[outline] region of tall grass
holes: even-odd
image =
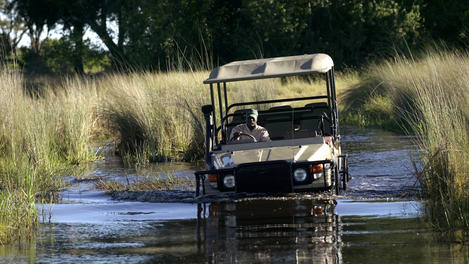
[[[367,87],[374,87],[363,101],[384,100],[386,107],[392,107],[383,111],[383,116],[392,116],[394,122],[399,123],[416,136],[416,141],[422,152],[423,167],[417,173],[425,194],[428,198],[428,209],[430,218],[435,227],[443,231],[462,231],[467,237],[469,230],[469,59],[468,52],[452,52],[441,50],[431,50],[418,59],[399,57],[392,61],[371,67],[367,73]],[[461,232],[448,232],[452,234],[461,234]]]
[[[90,126],[93,122],[93,97],[90,91],[84,91],[73,85],[73,80],[69,80],[64,87],[52,89],[46,87],[39,97],[24,90],[24,79],[18,73],[2,69],[0,73],[1,82],[0,87],[0,243],[6,243],[17,238],[27,238],[32,236],[38,220],[35,203],[37,198],[44,200],[46,196],[38,194],[44,194],[60,187],[62,183],[60,177],[70,166],[95,159],[95,154],[88,150]]]
[[[197,153],[199,145],[203,144],[203,131],[200,131],[202,118],[198,110],[202,104],[206,103],[208,91],[202,88],[202,80],[206,74],[200,72],[196,73],[184,73],[172,72],[159,74],[145,73],[137,73],[126,75],[118,75],[114,74],[106,77],[99,81],[99,86],[105,90],[104,115],[109,119],[120,136],[119,150],[127,164],[143,164],[153,161],[176,160],[184,159],[191,160],[190,153]]]

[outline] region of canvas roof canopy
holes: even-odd
[[[321,53],[311,54],[295,56],[281,57],[262,59],[238,61],[232,62],[216,68],[210,73],[209,78],[204,81],[205,84],[223,82],[227,82],[259,79],[304,74],[315,72],[325,73],[333,67],[333,61],[329,55]]]

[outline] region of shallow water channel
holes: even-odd
[[[422,204],[415,200],[416,185],[411,160],[417,154],[410,138],[377,130],[346,128],[343,132],[343,150],[349,155],[350,171],[353,177],[346,192],[341,196],[315,199],[315,195],[304,194],[279,197],[246,198],[198,203],[187,203],[188,191],[168,193],[172,202],[149,202],[113,200],[103,192],[95,189],[93,182],[68,179],[71,184],[62,194],[62,203],[38,206],[44,212],[37,238],[33,242],[0,247],[0,262],[73,263],[87,262],[96,263],[313,263],[469,263],[468,246],[438,242],[422,215]],[[189,164],[174,163],[157,165],[145,171],[123,169],[117,158],[109,157],[105,161],[97,162],[89,176],[122,181],[128,181],[163,171],[174,177],[188,177],[195,168]]]

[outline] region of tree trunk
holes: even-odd
[[[108,33],[105,25],[101,25],[93,21],[89,22],[91,28],[100,38],[109,50],[111,56],[112,64],[114,68],[122,69],[126,69],[130,65],[130,61],[124,53],[123,49],[118,46],[112,39],[112,38]]]
[[[72,61],[74,68],[75,72],[80,75],[84,74],[83,58],[84,48],[83,40],[84,30],[84,24],[79,22],[73,25],[73,29],[71,34],[71,38],[74,43],[74,48],[72,56]]]
[[[28,27],[28,34],[30,38],[31,46],[32,51],[37,54],[40,54],[41,44],[41,39],[40,39],[44,26],[42,25],[38,26],[40,25],[29,24]]]

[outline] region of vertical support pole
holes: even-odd
[[[328,104],[331,108],[332,107],[331,98],[330,85],[330,81],[329,72],[330,74],[329,70],[326,74],[326,82],[327,90]]]
[[[218,144],[218,139],[217,130],[216,117],[215,112],[214,110],[213,121],[213,132],[215,133],[212,133],[212,141],[214,141],[217,146]],[[212,108],[215,109],[214,96],[213,88],[213,84],[211,82],[210,86],[211,100]]]
[[[218,98],[219,104],[219,109],[220,119],[221,125],[220,123],[222,137],[220,141],[223,141],[225,139],[224,130],[224,126],[222,121],[223,117],[223,113],[222,102],[221,88],[220,83],[217,83]]]
[[[340,131],[339,130],[339,115],[337,105],[337,98],[335,86],[334,68],[333,66],[330,71],[331,73],[331,85],[334,96],[334,103],[335,115],[335,119],[336,135],[339,135]]]
[[[327,90],[328,104],[329,106],[332,110],[332,120],[332,124],[331,124],[333,127],[332,132],[334,135],[335,127],[334,116],[335,116],[334,112],[333,97],[331,81],[331,71],[328,71],[326,74],[326,82]],[[334,138],[335,140],[335,137]]]
[[[225,115],[228,115],[228,104],[227,91],[226,82],[223,82],[224,93],[225,101]]]
[[[212,123],[214,110],[212,105],[204,105],[206,106],[202,106],[202,111],[204,115],[205,123],[205,128],[206,132],[205,137],[205,155],[206,167],[209,168],[210,166],[210,151],[212,150],[213,140],[213,130],[214,128]]]

